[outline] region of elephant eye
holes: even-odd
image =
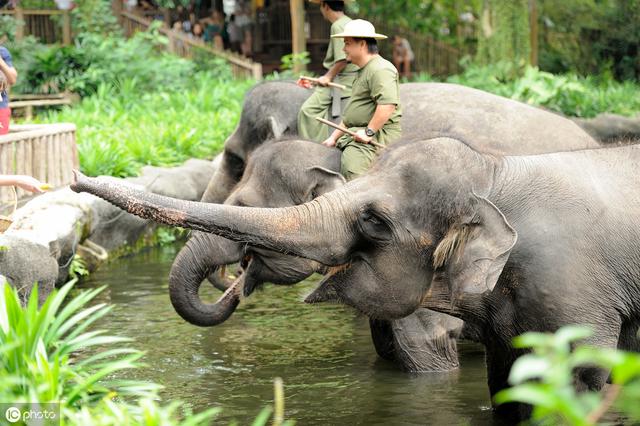
[[[371,211],[363,211],[358,220],[358,226],[363,236],[368,240],[374,242],[379,243],[390,240],[392,234],[390,226],[387,220]]]

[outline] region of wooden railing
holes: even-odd
[[[446,76],[456,74],[463,71],[459,63],[464,54],[463,52],[445,43],[436,40],[428,35],[420,34],[382,23],[384,22],[373,21],[375,27],[378,32],[389,36],[389,39],[379,43],[379,45],[382,55],[390,61],[392,58],[392,36],[397,34],[409,41],[415,56],[415,60],[411,71],[426,72],[435,76]]]
[[[259,81],[262,77],[262,65],[238,54],[229,51],[216,49],[200,40],[190,38],[185,34],[162,27],[159,31],[169,39],[168,50],[173,53],[182,57],[189,58],[193,58],[195,52],[200,51],[224,59],[231,67],[234,77],[239,78],[253,78]],[[130,37],[138,31],[146,31],[153,21],[122,10],[121,14],[124,31],[126,36]]]
[[[79,163],[75,137],[76,125],[68,123],[60,123],[58,124],[36,125],[11,125],[9,134],[0,136],[0,174],[24,174],[33,176],[43,182],[49,183],[54,188],[70,184],[73,179],[72,169],[79,169]],[[0,204],[12,203],[13,197],[12,191],[6,187],[0,187]],[[28,193],[18,188],[18,198],[22,197]]]
[[[30,10],[17,8],[10,10],[0,10],[0,15],[10,15],[15,17],[16,23],[16,39],[20,40],[24,37],[29,35],[33,36],[41,42],[47,44],[59,43],[61,42],[65,45],[71,44],[71,36],[72,32],[70,15],[68,10]],[[59,25],[56,20],[51,18],[55,16],[61,16]]]

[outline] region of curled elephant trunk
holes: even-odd
[[[138,190],[109,178],[89,178],[75,171],[77,181],[70,187],[77,192],[88,192],[104,199],[132,214],[172,226],[178,226],[211,233],[235,241],[287,254],[293,254],[316,261],[324,265],[339,265],[349,261],[349,250],[354,243],[351,225],[356,211],[347,207],[351,202],[346,191],[340,190],[331,192],[299,206],[280,208],[252,208],[178,200]]]
[[[199,233],[194,234],[180,252],[173,263],[169,278],[169,286],[171,303],[178,314],[184,319],[192,324],[205,327],[221,324],[231,316],[239,304],[239,280],[229,287],[215,304],[206,304],[199,298],[199,289],[203,280],[220,266],[237,262],[241,256],[241,247],[237,243],[215,236]]]

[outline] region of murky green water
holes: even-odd
[[[98,298],[115,306],[105,326],[113,333],[134,338],[133,347],[147,351],[145,358],[148,368],[135,372],[136,377],[153,381],[167,387],[161,394],[165,401],[179,399],[188,403],[196,410],[217,406],[223,407],[223,423],[235,418],[241,424],[248,424],[273,398],[273,377],[282,377],[285,383],[286,417],[302,425],[384,424],[475,425],[493,424],[481,346],[460,343],[462,369],[458,372],[414,375],[401,372],[391,363],[377,358],[370,340],[367,320],[347,307],[328,305],[306,305],[300,301],[314,286],[313,281],[292,287],[271,286],[243,301],[231,319],[221,326],[205,329],[189,325],[175,313],[169,301],[167,276],[178,246],[151,250],[135,256],[118,260],[94,273],[81,287],[109,286]],[[220,293],[212,289],[206,292],[212,297]]]

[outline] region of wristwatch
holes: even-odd
[[[371,137],[373,137],[374,136],[376,132],[372,129],[366,126],[365,131],[366,136]]]

